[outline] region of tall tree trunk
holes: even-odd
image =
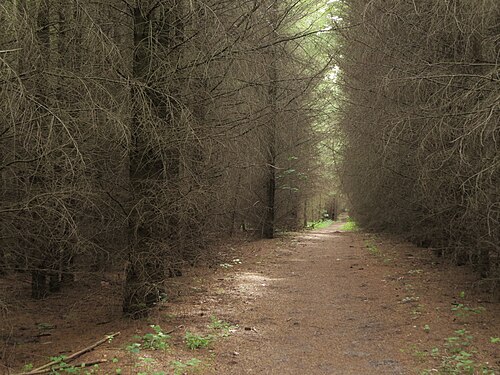
[[[36,88],[37,92],[37,101],[46,106],[47,96],[45,80],[46,76],[44,73],[45,67],[49,64],[51,43],[50,38],[50,0],[41,0],[37,15],[37,31],[36,35],[40,44],[40,52],[39,61],[37,65],[38,73],[38,80]],[[47,278],[48,276],[46,269],[46,261],[45,257],[47,256],[44,245],[39,251],[39,257],[43,259],[37,259],[38,264],[32,272],[31,291],[32,298],[39,299],[45,297],[48,292]],[[42,131],[48,130],[44,128]],[[40,121],[44,121],[42,118]],[[42,184],[44,183],[42,178]]]
[[[141,88],[136,86],[138,82],[144,81],[149,63],[147,48],[149,35],[148,28],[150,22],[143,13],[141,6],[137,3],[133,11],[133,54],[132,71],[134,82],[130,93],[132,113],[130,135],[131,133],[131,143],[129,153],[129,171],[131,202],[130,203],[131,211],[129,215],[128,232],[129,260],[126,270],[126,277],[123,301],[123,313],[135,317],[146,315],[148,309],[154,302],[148,296],[146,283],[147,279],[140,258],[140,248],[147,235],[147,229],[144,227],[145,223],[141,222],[141,215],[137,206],[142,195],[144,174],[141,148],[144,146],[143,133],[141,129],[141,105],[142,101]]]
[[[137,318],[146,315],[148,311],[158,300],[162,291],[160,286],[166,271],[169,254],[161,253],[170,246],[152,249],[151,243],[168,242],[168,245],[180,246],[179,231],[179,218],[175,208],[170,213],[170,207],[162,208],[152,206],[158,204],[163,205],[168,203],[155,201],[151,196],[156,190],[167,188],[174,194],[178,194],[179,175],[180,171],[179,150],[176,145],[157,150],[164,143],[159,140],[152,143],[149,119],[162,125],[171,127],[174,134],[176,110],[169,107],[171,93],[162,92],[165,88],[156,89],[149,88],[155,83],[150,81],[155,69],[154,51],[150,48],[160,47],[157,43],[161,42],[163,50],[168,50],[169,43],[175,43],[181,33],[179,24],[180,3],[176,2],[168,15],[176,22],[161,22],[165,25],[176,25],[175,38],[168,38],[168,30],[154,28],[167,26],[155,26],[155,10],[145,10],[138,2],[133,11],[133,53],[132,71],[134,84],[131,88],[132,115],[130,132],[131,136],[131,146],[129,154],[129,173],[131,197],[128,234],[129,246],[129,261],[126,271],[126,282],[123,300],[123,313]],[[165,220],[159,228],[152,223],[151,212],[154,208],[164,210]],[[160,38],[163,32],[167,33],[167,38]],[[174,270],[172,274],[178,274],[179,270]],[[160,17],[165,17],[165,13],[160,13]]]
[[[278,16],[277,1],[273,1],[270,11],[270,22],[272,29],[269,35],[271,44],[269,48],[269,73],[268,104],[270,113],[268,125],[267,164],[267,171],[266,214],[263,229],[263,234],[265,238],[273,238],[275,230],[276,194],[276,162],[277,152],[276,148],[277,144],[276,134],[277,130],[277,118],[278,82],[278,78],[276,42],[278,38],[277,32]]]

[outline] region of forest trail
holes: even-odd
[[[288,248],[274,250],[276,261],[270,266],[268,261],[257,273],[242,273],[247,281],[245,289],[255,296],[255,301],[239,314],[239,318],[247,327],[244,334],[226,342],[236,353],[231,361],[216,364],[218,374],[406,374],[400,351],[409,334],[404,326],[409,319],[398,312],[398,298],[385,280],[387,269],[382,265],[377,265],[367,252],[365,244],[360,234],[340,231],[342,224],[338,223],[327,228],[303,234],[294,240]]]
[[[361,231],[342,231],[344,223],[334,223],[330,227],[301,233],[285,233],[272,240],[222,242],[219,262],[208,267],[192,267],[180,277],[170,279],[169,298],[152,311],[147,319],[132,320],[121,317],[121,282],[115,282],[110,277],[76,284],[62,294],[42,301],[28,301],[5,317],[3,332],[13,344],[3,344],[0,374],[16,373],[3,368],[21,368],[27,362],[41,365],[52,355],[69,355],[114,332],[121,332],[120,336],[79,359],[79,363],[108,360],[91,374],[184,374],[244,375],[244,374],[327,375],[422,374],[426,368],[430,373],[448,373],[440,367],[462,365],[451,360],[452,349],[463,349],[472,353],[474,368],[487,367],[485,374],[500,374],[500,307],[470,268],[457,267],[433,256],[430,249],[422,249],[395,238]],[[151,334],[151,324],[171,333],[167,350],[129,350],[131,344]],[[207,348],[190,349],[185,345],[188,332],[215,338]],[[194,358],[200,363],[191,372],[175,371],[174,363],[187,363]],[[214,318],[232,326],[225,336],[212,325]],[[453,348],[445,344],[461,330],[465,335],[456,341]],[[21,284],[22,289],[15,293],[27,293],[29,285]],[[468,341],[466,346],[458,348],[456,342]]]

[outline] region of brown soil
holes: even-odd
[[[482,291],[483,286],[469,269],[443,264],[426,250],[390,238],[363,233],[340,232],[341,224],[335,224],[328,228],[269,240],[227,245],[222,253],[229,254],[216,268],[197,268],[189,271],[189,275],[172,279],[171,290],[176,292],[146,320],[132,321],[120,318],[120,280],[109,275],[99,280],[79,281],[71,290],[38,303],[26,302],[22,305],[7,306],[0,327],[1,373],[12,374],[26,363],[43,364],[52,356],[74,352],[89,345],[110,333],[121,331],[120,336],[80,358],[76,363],[104,359],[109,360],[94,370],[95,374],[115,374],[118,367],[122,374],[154,373],[161,371],[165,374],[173,373],[172,360],[186,361],[195,357],[202,361],[197,373],[211,374],[419,374],[424,369],[438,369],[446,352],[445,338],[458,335],[453,331],[464,329],[472,335],[470,351],[476,350],[475,361],[486,365],[500,374],[500,344],[490,343],[490,337],[500,337],[500,304],[492,302],[490,295]],[[151,332],[148,324],[159,324],[165,331],[174,330],[168,351],[141,350],[139,354],[130,353],[123,348],[138,339],[133,337]],[[211,315],[237,326],[228,337],[218,337],[208,349],[190,350],[185,347],[183,337],[186,331],[216,335],[218,331],[208,327]],[[28,292],[28,284],[2,280],[3,301],[16,297],[21,300]],[[458,303],[468,308],[485,307],[478,314],[465,310],[451,311]],[[432,358],[430,354],[431,348],[439,348],[441,354]]]

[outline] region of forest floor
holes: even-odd
[[[422,249],[390,237],[368,233],[343,231],[343,223],[336,223],[325,229],[283,235],[276,239],[225,244],[221,262],[210,268],[193,268],[181,277],[172,279],[169,299],[161,304],[148,319],[132,321],[120,318],[120,282],[111,275],[95,280],[80,280],[73,288],[35,304],[29,301],[4,308],[0,328],[0,373],[17,374],[23,366],[35,368],[58,356],[71,354],[114,332],[122,332],[119,336],[76,359],[73,364],[107,360],[78,373],[74,368],[59,373],[130,374],[298,374],[487,374],[500,374],[500,304],[494,300],[471,270],[445,263],[426,249]],[[0,298],[21,297],[29,291],[29,284],[0,279]],[[188,349],[186,342],[198,348]],[[162,336],[168,331],[170,338]]]

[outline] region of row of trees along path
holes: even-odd
[[[232,252],[222,245],[241,235],[271,239],[281,233],[299,230],[349,206],[351,214],[364,229],[391,233],[433,251],[418,250],[422,257],[437,264],[435,276],[446,275],[448,261],[475,271],[474,287],[498,296],[500,271],[500,163],[498,1],[384,0],[233,0],[113,0],[98,2],[87,0],[10,0],[0,3],[0,177],[0,285],[0,315],[39,320],[20,313],[24,307],[39,314],[49,300],[63,305],[69,294],[110,284],[119,297],[105,306],[129,318],[145,318],[160,301],[169,298],[189,267],[207,263],[214,267]],[[371,317],[360,312],[371,296],[359,301],[336,291],[345,275],[347,288],[359,280],[340,266],[350,257],[345,239],[330,230],[309,240],[325,237],[325,248],[307,252],[284,266],[309,264],[299,285],[290,284],[290,291],[297,291],[297,303],[290,300],[292,293],[275,298],[298,309],[311,305],[310,323],[321,315],[331,329],[334,323],[319,304],[335,294],[330,308],[344,325],[335,332],[357,336],[355,322],[366,317],[365,332],[370,332]],[[326,361],[314,337],[300,343],[309,346],[317,371],[370,373],[377,365],[381,372],[408,372],[394,345],[386,359],[360,343],[359,364]],[[437,371],[449,371],[453,364],[469,365],[448,347]],[[300,369],[300,363],[272,355],[274,369]],[[14,336],[14,323],[0,326],[6,349]],[[264,300],[259,314],[280,321],[283,310],[272,312]],[[399,314],[391,307],[376,321],[387,334],[386,317]],[[348,359],[347,342],[336,334],[335,339]],[[476,314],[477,310],[457,300],[454,306]],[[354,321],[345,318],[341,301],[354,313]],[[289,341],[277,330],[274,343]],[[455,297],[461,293],[452,281],[448,285]],[[260,342],[271,354],[279,351]],[[288,345],[289,354],[298,348]]]

